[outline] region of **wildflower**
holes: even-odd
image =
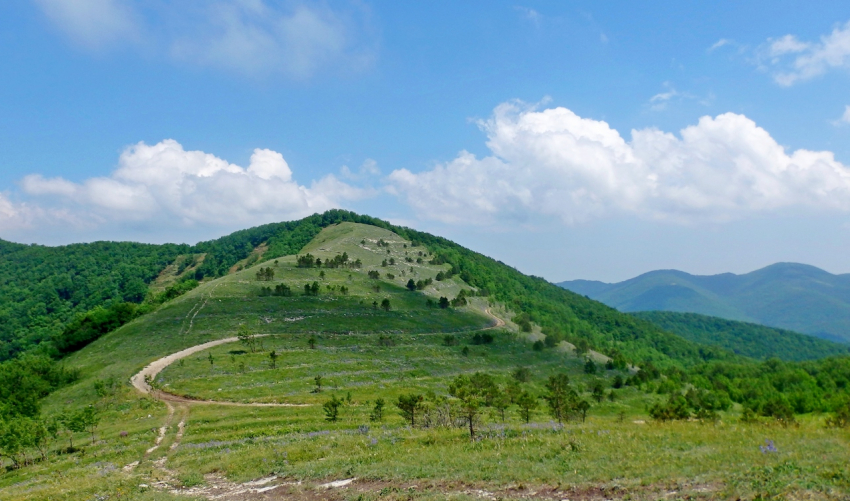
[[[765,441],[765,445],[759,446],[760,450],[763,454],[770,453],[774,453],[778,452],[778,450],[775,446],[774,442],[770,439],[766,439]]]

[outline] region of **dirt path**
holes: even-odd
[[[490,329],[502,327],[506,325],[505,321],[498,317],[490,311],[490,308],[487,308],[484,310],[486,314],[490,316],[494,319],[496,323],[492,326],[487,329]]]

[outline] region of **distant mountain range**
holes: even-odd
[[[617,283],[583,280],[565,281],[557,285],[599,301],[624,312],[659,311],[690,312],[733,320],[745,321],[805,333],[829,340],[850,343],[850,274],[834,275],[813,266],[794,263],[778,263],[750,273],[739,275],[729,273],[707,276],[698,276],[675,270],[661,270],[649,272],[629,280]]]

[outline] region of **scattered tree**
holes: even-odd
[[[315,336],[313,335],[312,335],[308,338],[307,342],[310,349],[316,349],[317,340]]]
[[[456,377],[449,386],[448,390],[449,394],[459,400],[459,409],[460,413],[467,425],[472,440],[475,436],[475,424],[482,407],[485,403],[482,389],[476,385],[470,377],[465,375],[461,375]]]
[[[570,386],[569,378],[565,373],[560,373],[555,375],[550,376],[546,384],[547,393],[544,397],[548,404],[550,413],[560,424],[567,418],[569,410],[569,402],[571,389]]]
[[[316,375],[314,378],[314,382],[315,386],[314,390],[311,392],[316,393],[320,393],[322,390],[323,381],[323,377],[320,375]]]
[[[249,349],[253,354],[256,350],[258,340],[257,336],[244,324],[241,324],[238,329],[237,336],[240,342]]]
[[[391,308],[390,301],[388,298],[384,298],[381,303],[381,307],[386,311],[390,311]]]
[[[326,401],[323,405],[323,409],[325,413],[326,417],[326,421],[333,422],[337,422],[339,414],[339,409],[342,404],[342,400],[337,399],[335,395],[333,395],[330,400]]]
[[[375,404],[370,414],[370,421],[377,422],[382,421],[383,417],[383,410],[385,406],[385,402],[383,398],[376,399]]]
[[[526,391],[522,391],[517,397],[515,401],[519,408],[520,416],[524,419],[526,423],[529,423],[531,414],[539,405],[538,399]]]
[[[411,427],[415,426],[415,416],[423,409],[424,401],[423,395],[410,393],[412,394],[399,395],[396,405],[400,410],[401,415],[404,419],[410,421]]]
[[[275,369],[276,367],[276,361],[278,357],[278,355],[275,350],[273,350],[269,353],[270,361],[270,365],[271,369]]]

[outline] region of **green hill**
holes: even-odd
[[[850,351],[850,346],[821,339],[787,330],[772,328],[757,324],[729,320],[697,314],[658,311],[632,313],[637,317],[651,322],[666,331],[674,333],[696,343],[717,346],[743,356],[762,360],[774,357],[784,360],[797,361],[817,359],[833,356],[847,355]]]
[[[148,283],[159,299],[138,307],[130,320],[56,362],[30,354],[0,364],[0,467],[0,499],[243,499],[262,496],[290,499],[478,499],[482,498],[529,499],[544,491],[547,498],[608,497],[652,499],[669,495],[672,483],[681,497],[767,497],[788,488],[841,493],[849,457],[842,431],[823,427],[850,391],[850,357],[796,363],[758,362],[666,332],[655,325],[560,288],[439,237],[343,211],[334,211],[296,222],[260,227],[184,250]],[[794,468],[774,466],[788,458],[761,453],[766,428],[782,450],[793,451]],[[140,393],[130,382],[133,376],[139,385],[152,384],[153,393]],[[168,293],[187,280],[200,279],[200,285]],[[777,419],[788,426],[764,426]]]
[[[728,273],[710,276],[697,276],[674,270],[653,271],[623,282],[610,284],[584,280],[561,282],[560,286],[599,301],[624,312],[648,311],[687,312],[759,324],[803,333],[838,342],[850,342],[850,275],[835,275],[811,266],[792,263],[778,263],[750,273],[739,275]]]

